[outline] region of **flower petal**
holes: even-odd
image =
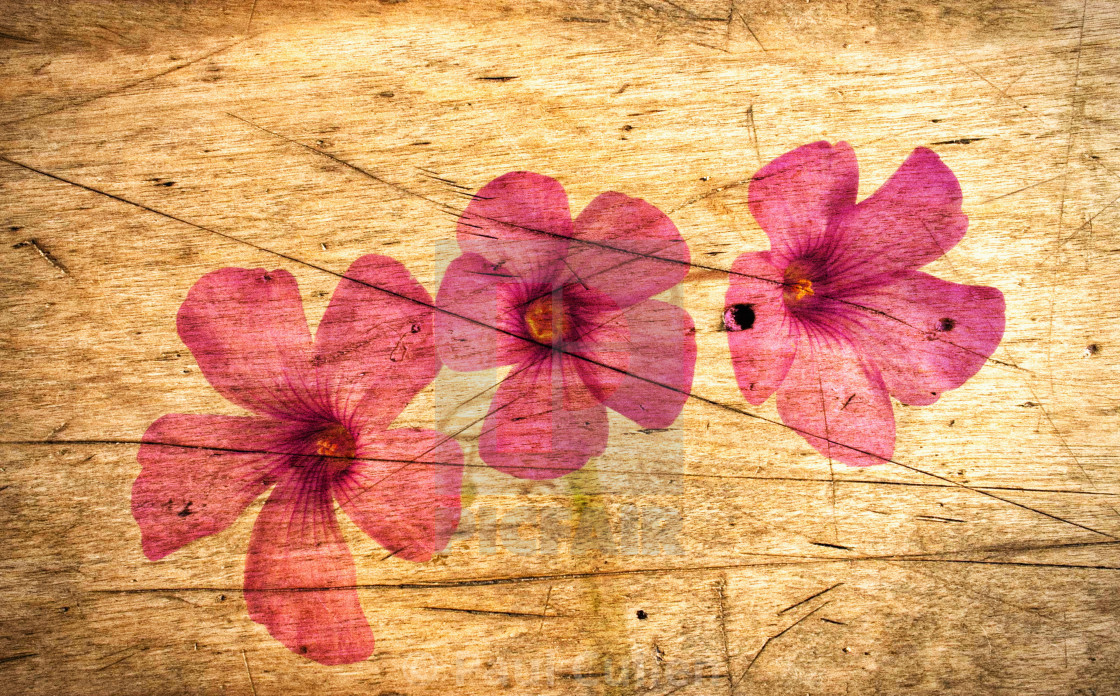
[[[460,491],[462,476],[462,454],[458,443],[444,434],[429,430],[399,428],[362,436],[355,460],[334,484],[335,496],[349,517],[364,531],[396,557],[418,562],[427,560],[446,546],[457,526],[460,514]]]
[[[776,391],[788,372],[796,351],[797,328],[782,300],[783,284],[783,270],[774,266],[772,253],[766,252],[749,252],[739,256],[733,265],[729,288],[726,297],[725,324],[736,380],[745,399],[756,406],[762,404]]]
[[[967,230],[968,218],[961,212],[962,192],[955,176],[933,151],[918,147],[884,185],[872,195],[839,217],[832,233],[835,252],[829,263],[829,273],[834,277],[853,281],[890,272],[917,269],[944,255],[963,238]]]
[[[675,286],[682,281],[687,273],[690,259],[689,249],[672,221],[658,209],[645,201],[614,192],[598,195],[580,214],[574,222],[574,241],[568,249],[567,268],[578,281],[610,296],[619,307],[625,308]]]
[[[753,176],[749,187],[748,200],[751,212],[770,239],[772,251],[788,261],[820,248],[826,241],[829,221],[855,203],[858,186],[858,166],[852,147],[843,141],[833,146],[823,140],[802,146],[771,161]]]
[[[132,513],[141,530],[143,551],[150,560],[159,560],[194,540],[222,531],[232,524],[248,506],[272,484],[275,470],[281,465],[292,428],[290,424],[272,418],[171,414],[158,419],[145,433],[137,456],[142,469],[132,487]]]
[[[491,181],[474,196],[459,220],[457,236],[461,250],[480,254],[500,269],[529,281],[545,281],[551,278],[562,264],[572,232],[572,222],[567,196],[561,184],[553,179],[536,173],[522,171],[508,173]]]
[[[433,380],[440,368],[432,334],[432,302],[428,293],[399,261],[384,256],[365,255],[354,262],[338,285],[316,333],[314,362],[318,378],[316,387],[319,399],[330,404],[331,415],[342,422],[357,427],[364,424],[387,426],[423,388]]]
[[[647,300],[633,306],[625,315],[629,325],[630,355],[628,373],[617,388],[604,401],[605,405],[646,428],[666,428],[676,420],[691,389],[697,350],[693,322],[688,312],[677,306],[656,300]]]
[[[877,311],[859,318],[865,329],[863,348],[877,363],[889,392],[905,405],[927,405],[936,401],[942,392],[961,386],[980,369],[995,350],[1002,337],[1005,324],[1003,294],[996,288],[951,283],[918,271],[908,271],[886,285],[878,286],[872,291],[851,298],[852,303]]]
[[[355,564],[335,518],[323,462],[292,469],[282,478],[266,503],[253,528],[245,570],[245,598],[250,617],[267,628],[270,634],[292,651],[324,664],[344,664],[363,660],[373,653],[374,638],[357,596]]]
[[[537,347],[530,341],[516,338],[525,333],[513,300],[521,291],[522,282],[519,278],[492,264],[479,254],[467,253],[453,260],[443,277],[436,299],[435,332],[440,358],[451,368],[458,371],[474,371],[519,362]]]
[[[798,343],[796,357],[777,393],[777,407],[783,423],[793,428],[822,455],[853,466],[868,466],[882,463],[893,455],[895,436],[895,425],[892,408],[886,388],[875,367],[867,364],[849,340],[836,335],[827,337],[802,338]]]
[[[285,270],[223,268],[204,275],[192,287],[177,316],[178,333],[193,355],[209,383],[228,400],[258,414],[283,417],[306,410],[303,380],[310,356],[311,340],[296,279]]]
[[[559,362],[565,396],[564,405],[569,410],[583,410],[603,401],[616,390],[626,376],[633,348],[629,328],[628,311],[620,308],[609,296],[593,288],[572,284],[565,287],[561,301],[573,308],[573,335],[563,342],[563,353]]]
[[[604,405],[596,403],[583,410],[566,410],[562,380],[553,378],[560,368],[553,369],[554,357],[534,363],[518,365],[500,385],[493,399],[479,439],[479,454],[488,465],[520,478],[531,479],[552,479],[579,469],[592,457],[600,454],[605,450],[609,426]]]

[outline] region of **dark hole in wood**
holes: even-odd
[[[740,331],[752,328],[756,318],[753,305],[744,303],[734,305],[728,308],[724,315],[724,323],[728,331]]]

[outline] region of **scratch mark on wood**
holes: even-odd
[[[768,52],[766,48],[762,43],[741,12],[737,11],[735,12],[739,17],[739,19],[763,52]]]
[[[548,608],[551,595],[554,586],[550,584],[547,591],[545,601],[541,613],[541,620],[538,627],[538,638],[543,630],[544,623],[544,619],[547,615]]]
[[[785,613],[810,601],[825,594],[826,593],[844,584],[843,582],[839,582],[818,592],[776,613],[780,615]]]
[[[19,653],[3,657],[0,657],[0,664],[4,664],[38,656],[38,653],[25,652],[23,653]]]
[[[96,672],[103,671],[119,664],[142,652],[146,651],[148,648],[141,645],[135,645],[121,651],[117,651],[106,656],[107,657],[118,654],[121,652],[132,650],[123,656],[94,670]]]
[[[832,548],[843,550],[853,550],[849,547],[841,545],[822,542],[811,541],[810,543],[817,546]]]
[[[722,192],[730,189],[749,184],[752,179],[746,179],[732,182],[712,189],[698,196],[689,199],[669,211],[670,214],[678,211],[695,203]]]
[[[252,696],[257,696],[257,692],[254,681],[247,658],[247,653],[243,648],[241,652],[242,652],[243,660],[244,664],[251,688]]]
[[[747,111],[748,127],[750,136],[756,152],[756,156],[760,166],[764,163],[763,162],[760,152],[760,148],[757,127],[756,127],[753,104],[749,104]]]
[[[441,208],[454,210],[456,215],[463,213],[454,207],[410,190],[407,188],[389,181],[330,153],[311,146],[268,129],[231,112],[226,112],[229,116],[263,132],[327,158],[352,170],[370,179],[404,194],[425,200]]]
[[[245,31],[248,33],[251,31],[251,27],[253,19],[255,15],[255,11],[257,4],[257,0],[253,0]],[[255,688],[254,691],[255,694]]]
[[[731,672],[731,660],[727,630],[726,625],[726,603],[724,594],[726,585],[726,578],[722,575],[715,584],[714,588],[716,592],[718,601],[717,609],[724,656],[725,668],[728,680],[729,693],[734,693],[734,683]]]
[[[829,604],[831,600],[823,603],[815,609],[806,614],[786,628],[774,635],[766,638],[761,648],[755,654],[736,682],[741,685],[752,667],[770,644],[792,629]]]
[[[468,609],[464,608],[424,606],[419,608],[423,610],[462,613],[478,615],[494,615],[540,619],[542,624],[545,618],[565,618],[558,614],[546,615],[542,613],[518,612],[513,612],[493,610]]]
[[[13,245],[13,248],[20,248],[29,247],[35,250],[47,262],[65,275],[70,275],[68,269],[40,244],[37,240],[32,238]]]
[[[119,87],[40,112],[7,121],[0,125],[10,125],[24,122],[85,105],[90,103],[128,90],[139,85],[155,80],[191,66],[201,61],[218,55],[252,38],[252,36],[246,36],[196,58],[159,72],[127,83]]]
[[[1029,115],[1045,125],[1046,122],[1040,117],[1029,109],[1024,105],[1009,95],[1005,90],[998,87],[987,78],[971,66],[954,55],[950,54],[953,59],[968,70],[975,75],[1003,97],[1022,109]]]
[[[979,202],[977,205],[982,205],[1011,196],[1041,185],[1057,180],[1066,176],[1066,172],[1042,181],[1036,182],[1010,192],[993,197]]]
[[[965,145],[980,141],[986,140],[986,137],[962,137],[962,138],[940,141],[936,141],[931,144],[936,145],[951,145],[956,144]]]
[[[4,32],[0,32],[0,39],[3,39],[23,43],[39,43],[38,41],[30,39],[20,36]]]

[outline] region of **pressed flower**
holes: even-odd
[[[458,522],[461,453],[457,443],[435,431],[388,426],[440,369],[431,337],[431,298],[399,262],[372,254],[356,261],[340,282],[312,340],[295,279],[288,272],[224,268],[203,276],[191,289],[178,314],[177,329],[210,384],[229,401],[256,414],[251,416],[167,414],[145,432],[138,457],[142,468],[132,490],[132,512],[142,532],[142,551],[156,561],[197,539],[227,529],[265,490],[272,490],[253,526],[245,570],[245,599],[250,616],[289,649],[324,664],[355,662],[371,655],[375,639],[359,603],[354,562],[336,518],[335,501],[358,527],[399,558],[423,562],[445,546]]]
[[[893,456],[895,425],[890,395],[906,405],[932,405],[944,391],[961,386],[983,366],[1000,342],[1004,328],[1004,299],[999,289],[948,282],[916,270],[945,254],[964,237],[969,219],[961,212],[962,194],[955,176],[933,151],[918,147],[875,194],[856,204],[858,169],[854,153],[847,143],[816,142],[784,154],[755,173],[749,188],[749,208],[770,239],[770,251],[743,253],[733,265],[724,318],[738,386],[746,399],[757,406],[776,393],[780,418],[825,456],[855,466],[873,465]]]
[[[457,235],[462,254],[450,264],[437,294],[436,339],[442,361],[454,370],[471,371],[513,365],[495,393],[479,439],[480,456],[487,464],[520,478],[547,479],[575,470],[605,450],[608,433],[607,407],[648,428],[666,428],[679,414],[691,385],[696,353],[693,325],[687,311],[651,297],[678,284],[687,272],[690,253],[674,224],[659,210],[645,201],[612,192],[600,194],[572,221],[566,194],[557,180],[530,172],[511,172],[492,181],[473,198],[458,223]]]

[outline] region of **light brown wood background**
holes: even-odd
[[[1112,0],[1036,2],[1029,0],[595,0],[564,2],[297,2],[290,0],[51,2],[0,2],[0,440],[0,475],[0,691],[8,693],[673,694],[1120,694],[1120,390],[1120,270],[1120,6]],[[396,256],[434,293],[454,253],[454,219],[424,198],[460,205],[466,200],[428,173],[476,190],[498,174],[525,168],[560,179],[577,211],[606,189],[644,198],[672,215],[700,263],[726,269],[738,253],[768,246],[747,208],[745,180],[765,161],[816,139],[851,141],[861,162],[861,197],[875,190],[917,145],[934,148],[960,179],[971,227],[965,241],[927,270],[949,280],[997,286],[1007,297],[1007,331],[1000,349],[976,377],[929,408],[897,407],[899,466],[834,470],[793,432],[692,400],[669,432],[648,433],[613,413],[609,449],[576,476],[534,485],[479,466],[476,425],[458,436],[467,456],[464,501],[471,522],[436,561],[418,565],[392,558],[344,520],[378,650],[363,663],[327,668],[292,654],[249,619],[240,592],[245,550],[260,500],[232,527],[153,564],[143,557],[129,502],[138,438],[163,413],[239,413],[209,386],[175,333],[175,312],[194,280],[220,266],[284,268],[296,275],[313,325],[338,279],[307,264],[340,272],[365,252]],[[753,409],[738,394],[719,320],[727,274],[695,268],[673,298],[694,314],[700,350],[694,393],[775,419],[773,401]],[[483,415],[495,375],[444,372],[399,421],[454,431]],[[517,553],[516,536],[537,544],[549,515],[576,530],[584,518],[612,523],[616,546],[562,537],[555,554]],[[626,540],[637,510],[678,511],[680,523],[647,532],[658,552],[640,553]]]

